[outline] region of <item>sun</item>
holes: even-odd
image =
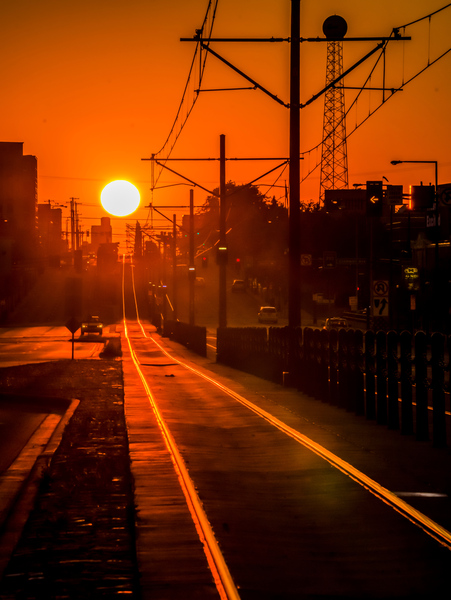
[[[100,199],[103,207],[107,212],[115,216],[126,216],[132,214],[138,207],[140,203],[140,195],[138,190],[134,185],[127,181],[123,180],[116,180],[111,182],[103,188]]]

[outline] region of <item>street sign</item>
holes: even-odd
[[[304,266],[312,266],[312,255],[310,254],[301,254],[301,265]]]
[[[65,325],[68,330],[73,334],[81,327],[81,323],[75,317],[71,317]]]
[[[389,302],[387,297],[374,297],[373,300],[373,316],[384,317],[389,315]]]
[[[71,317],[67,322],[65,326],[71,332],[72,336],[71,342],[72,348],[72,361],[74,358],[74,335],[77,330],[81,327],[81,323],[74,317]]]
[[[443,185],[439,185],[438,188],[438,194],[439,202],[443,205],[447,206],[451,205],[451,186],[450,184],[447,184]]]
[[[403,185],[387,185],[386,193],[386,197],[390,205],[403,205]]]
[[[373,292],[374,296],[381,297],[388,297],[389,286],[389,282],[386,280],[375,280],[373,283]]]
[[[385,317],[389,316],[389,284],[388,280],[374,280],[372,287],[372,315],[375,317]]]

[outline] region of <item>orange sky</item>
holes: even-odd
[[[84,230],[106,215],[100,204],[100,190],[113,179],[128,179],[141,190],[142,206],[130,217],[112,221],[114,241],[123,241],[124,223],[146,222],[150,211],[144,207],[153,201],[156,206],[188,205],[189,188],[183,185],[150,192],[150,163],[140,160],[161,149],[171,128],[184,90],[195,45],[180,42],[180,37],[192,37],[203,21],[209,0],[39,0],[7,1],[0,4],[1,141],[24,142],[24,152],[38,158],[38,200],[68,205],[70,196],[78,198]],[[434,173],[432,166],[390,165],[390,159],[439,161],[439,183],[451,182],[451,163],[449,151],[451,91],[451,53],[398,93],[348,139],[349,184],[385,177],[393,184],[433,183]],[[202,92],[172,154],[176,157],[218,157],[220,134],[225,134],[228,157],[288,157],[288,110],[258,91]],[[301,37],[322,36],[322,23],[330,14],[339,14],[348,21],[348,36],[388,36],[393,27],[406,24],[447,4],[444,0],[379,0],[375,2],[356,0],[301,0]],[[217,37],[288,37],[290,33],[290,0],[219,0],[213,34]],[[387,61],[387,83],[396,86],[450,46],[451,7],[430,22],[411,27],[412,42],[392,42]],[[284,101],[289,102],[289,44],[217,44],[213,48]],[[324,86],[326,44],[304,44],[301,49],[301,101],[307,100]],[[324,97],[301,113],[301,149],[306,152],[321,141]],[[208,57],[203,88],[247,87],[248,83],[212,57]],[[219,184],[219,167],[217,162],[171,165],[211,190]],[[241,184],[253,179],[275,164],[264,162],[228,162],[226,178]],[[348,132],[379,100],[380,92],[365,93],[356,113],[347,118]],[[345,69],[367,52],[375,43],[348,43],[344,45]],[[302,200],[318,199],[319,169],[301,185]],[[360,86],[370,66],[362,66],[345,83]],[[170,173],[163,173],[158,186],[182,182]],[[207,194],[196,188],[195,204],[202,204]],[[277,183],[282,186],[289,178],[286,170]],[[274,188],[270,195],[283,196],[283,188]],[[302,162],[303,171],[319,157]],[[356,92],[346,92],[347,105]],[[277,174],[263,180],[274,184]]]

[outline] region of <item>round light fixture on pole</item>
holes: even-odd
[[[323,32],[327,39],[334,40],[339,40],[343,39],[347,32],[347,23],[345,19],[338,15],[332,15],[325,20],[322,28]]]

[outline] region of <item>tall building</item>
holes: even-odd
[[[112,243],[112,229],[111,222],[109,217],[101,217],[101,225],[91,225],[91,252],[96,254],[101,244],[108,244]]]
[[[38,232],[40,249],[43,257],[48,260],[54,265],[59,264],[60,257],[64,249],[64,244],[62,238],[62,209],[57,207],[52,207],[49,200],[48,204],[37,204],[38,216]]]
[[[3,252],[10,255],[11,264],[20,264],[29,263],[36,257],[37,239],[37,160],[35,156],[23,155],[23,142],[0,142],[0,234]]]

